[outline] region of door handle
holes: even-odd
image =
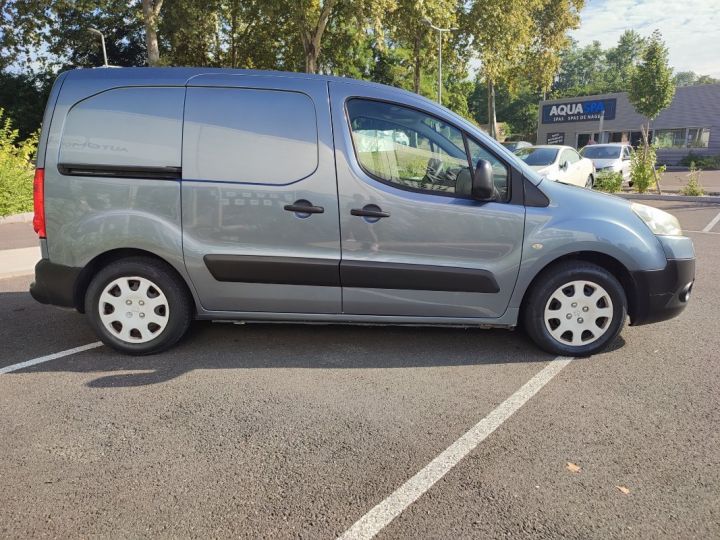
[[[351,209],[351,215],[356,216],[373,218],[378,219],[383,218],[390,217],[390,213],[381,210],[378,206],[374,205],[367,205],[360,209]]]
[[[313,204],[306,200],[299,200],[294,202],[296,203],[285,205],[284,210],[301,214],[315,214],[324,213],[324,207],[311,205]]]

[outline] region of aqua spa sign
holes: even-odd
[[[604,120],[611,120],[615,118],[616,106],[616,98],[606,99],[566,102],[549,104],[543,105],[542,114],[542,124],[549,124],[600,120],[604,112]]]

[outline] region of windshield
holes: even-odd
[[[592,159],[617,159],[620,157],[621,149],[619,146],[600,146],[594,145],[584,147],[580,152],[584,157]]]
[[[554,162],[558,153],[558,149],[548,148],[521,148],[516,151],[515,154],[528,165],[532,166],[545,165],[550,165]]]

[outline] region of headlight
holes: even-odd
[[[683,234],[679,222],[676,217],[668,213],[653,207],[636,203],[631,205],[633,211],[637,214],[655,235],[679,236]]]

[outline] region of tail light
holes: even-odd
[[[34,214],[33,223],[34,229],[40,238],[46,238],[45,210],[44,205],[44,168],[38,168],[35,172],[33,186]]]

